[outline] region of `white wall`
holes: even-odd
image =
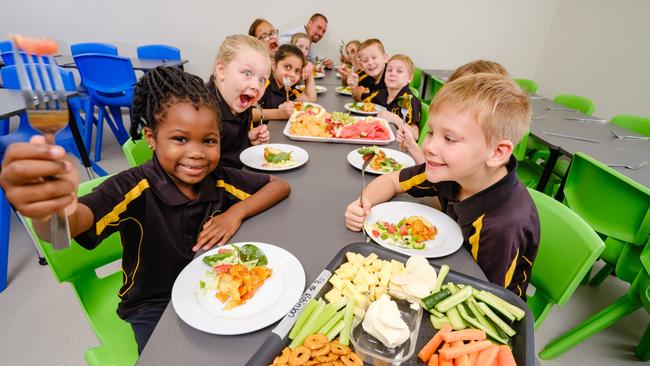
[[[559,2],[554,22],[541,54],[535,77],[540,85],[539,94],[553,96],[559,93],[566,93],[582,95],[592,99],[596,105],[595,115],[607,118],[617,114],[633,114],[650,116],[650,1],[640,0],[611,1],[606,0],[567,0]]]
[[[3,0],[0,9],[0,36],[12,32],[38,36],[47,36],[62,41],[65,45],[85,41],[101,41],[117,44],[120,54],[134,56],[136,45],[147,43],[165,43],[177,46],[191,63],[185,69],[205,77],[209,75],[217,48],[225,35],[236,33],[246,33],[252,20],[258,16],[266,18],[281,30],[304,24],[309,16],[316,11],[324,13],[329,19],[329,31],[317,47],[333,57],[337,57],[340,40],[361,39],[376,37],[383,40],[389,53],[405,53],[410,55],[419,66],[427,68],[454,68],[472,59],[483,58],[499,61],[517,76],[532,77],[544,43],[552,23],[558,1],[510,0],[407,1],[359,0],[303,1],[299,2],[260,0],[236,1],[198,0],[175,1],[171,0],[113,0],[107,1],[77,0],[44,1],[38,0]]]

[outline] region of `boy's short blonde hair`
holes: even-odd
[[[528,97],[510,78],[501,75],[488,73],[481,73],[473,75],[465,76],[451,82],[442,87],[433,100],[430,111],[434,113],[450,109],[462,113],[469,112],[480,125],[488,143],[494,143],[505,139],[517,144],[528,128],[532,113]]]
[[[415,66],[412,60],[409,56],[402,54],[398,54],[391,56],[388,61],[388,63],[389,63],[394,60],[398,60],[404,62],[406,65],[410,75],[413,75]]]
[[[258,52],[264,55],[271,61],[271,56],[265,44],[256,38],[248,35],[237,34],[239,35],[231,35],[225,38],[218,50],[215,62],[215,64],[219,62],[225,65],[229,64],[236,56],[238,52],[245,48],[248,48]]]
[[[377,45],[380,51],[384,54],[386,53],[384,47],[382,43],[379,39],[375,38],[371,38],[366,40],[359,45],[358,53],[359,52],[360,52],[364,49],[370,47],[374,45]]]
[[[293,34],[290,40],[291,45],[292,44],[295,44],[298,40],[304,38],[308,40],[310,44],[312,43],[310,37],[305,33],[300,32],[298,33]]]
[[[347,48],[351,45],[356,45],[358,50],[360,48],[361,42],[357,40],[351,40],[345,44],[345,49],[347,52]]]
[[[452,75],[448,78],[448,82],[451,82],[461,77],[481,73],[489,73],[501,75],[506,77],[510,77],[509,73],[503,66],[498,63],[493,61],[483,60],[476,60],[465,64],[457,68]]]

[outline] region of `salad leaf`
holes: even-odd
[[[230,251],[231,252],[225,252],[203,257],[203,262],[210,266],[214,266],[219,264],[224,261],[224,260],[229,258],[232,257],[234,252]]]
[[[267,265],[268,261],[266,256],[261,249],[252,244],[246,244],[240,248],[237,248],[241,261],[246,262],[257,260],[256,266],[262,266]]]
[[[291,159],[291,152],[280,152],[276,154],[270,153],[267,155],[266,160],[270,163],[277,163],[289,160]]]

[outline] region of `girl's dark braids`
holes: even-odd
[[[167,109],[171,104],[181,102],[189,102],[196,108],[204,106],[213,110],[217,116],[217,120],[220,124],[219,112],[214,98],[200,77],[185,72],[177,67],[168,67],[160,66],[146,73],[138,82],[135,87],[131,112],[131,121],[130,134],[133,140],[139,140],[142,136],[141,131],[143,127],[148,127],[155,131],[157,124],[163,117]]]

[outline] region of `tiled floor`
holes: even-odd
[[[98,343],[81,310],[70,287],[56,282],[49,268],[38,264],[34,248],[23,228],[15,219],[12,225],[9,264],[9,286],[0,296],[0,365],[84,365],[83,351]],[[643,365],[632,353],[650,318],[645,311],[639,310],[614,326],[596,335],[577,347],[554,360],[540,362],[541,365]],[[547,320],[535,334],[536,343],[535,348],[538,353],[547,342],[581,320],[612,302],[626,291],[627,285],[612,277],[599,287],[584,286],[579,288],[567,305],[553,309]],[[117,172],[128,167],[120,149],[108,129],[105,133],[104,159],[100,163],[108,172]],[[82,180],[85,175],[81,173]]]

